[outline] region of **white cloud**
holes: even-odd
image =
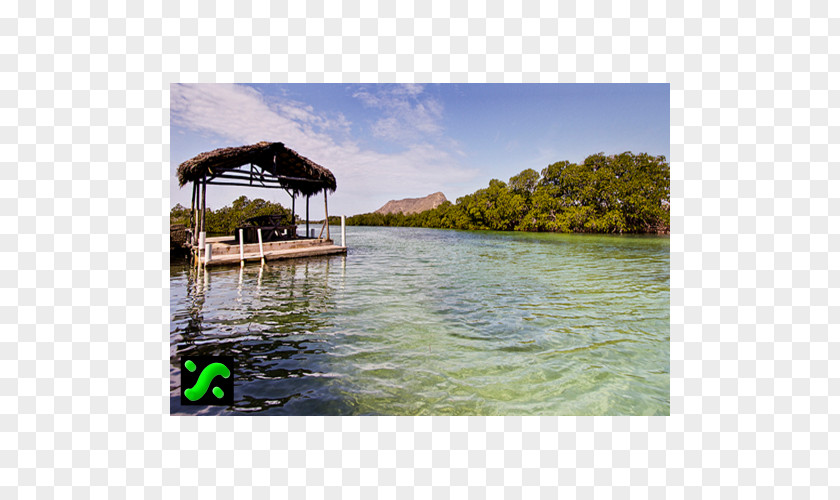
[[[439,101],[431,97],[423,96],[424,86],[419,84],[407,84],[378,87],[371,91],[363,90],[356,92],[354,96],[367,106],[381,112],[383,116],[372,125],[372,132],[377,137],[400,143],[410,143],[415,142],[439,135],[442,130],[443,106]]]
[[[410,116],[411,139],[417,139],[422,135],[435,134],[441,129],[442,106],[433,99],[417,99],[423,90],[422,86],[403,86],[390,88],[386,91],[357,92],[354,96],[382,111],[383,115],[376,123],[379,137],[397,136],[403,141],[404,150],[398,153],[386,154],[361,148],[350,134],[351,122],[341,113],[318,110],[307,104],[286,99],[269,100],[257,90],[247,86],[222,84],[185,84],[171,86],[172,124],[196,132],[213,134],[228,142],[216,145],[211,148],[267,141],[279,141],[332,171],[337,176],[338,188],[334,202],[339,213],[355,214],[374,210],[390,199],[421,196],[437,191],[450,192],[452,187],[475,178],[477,170],[462,168],[456,158],[462,155],[451,141],[440,136],[434,145],[424,141],[406,142],[405,121]]]
[[[210,132],[239,143],[248,144],[263,141],[279,141],[289,145],[296,142],[302,146],[322,147],[331,142],[331,138],[318,129],[324,129],[325,118],[315,114],[312,108],[293,101],[284,101],[271,106],[257,90],[250,87],[230,84],[181,84],[172,87],[171,99],[173,122],[192,130]]]

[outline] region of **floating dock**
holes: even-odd
[[[259,243],[238,245],[233,236],[226,236],[222,237],[210,237],[206,238],[206,244],[210,245],[209,260],[203,251],[201,257],[201,264],[208,266],[238,265],[248,262],[261,262],[263,258],[267,261],[306,257],[342,254],[347,254],[347,247],[335,245],[333,240],[324,238],[300,239],[284,241],[266,242],[262,244],[262,252]]]
[[[178,240],[196,257],[195,265],[216,266],[250,262],[348,253],[345,243],[345,217],[342,215],[342,246],[337,246],[330,238],[327,194],[336,190],[336,180],[332,172],[295,152],[280,142],[262,142],[247,146],[220,148],[200,154],[180,164],[177,173],[180,187],[192,182],[193,189],[189,228],[170,227],[171,242]],[[268,228],[261,224],[251,224],[246,227],[237,227],[238,237],[206,238],[206,189],[209,184],[232,186],[284,189],[290,197],[292,222],[289,226],[277,225],[276,220],[271,220]],[[297,238],[295,224],[295,198],[302,195],[306,197],[306,220],[309,221],[309,199],[320,192],[324,192],[324,220],[321,234],[316,239],[307,226],[307,237]],[[282,214],[256,216],[241,223],[261,218],[275,219]],[[253,243],[251,237],[255,228],[260,243]],[[243,232],[247,229],[249,233],[248,243],[244,244]],[[265,228],[269,230],[268,241],[263,241]],[[327,238],[321,238],[325,229]]]

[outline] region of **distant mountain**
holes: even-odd
[[[399,200],[392,200],[388,202],[382,207],[374,212],[381,214],[395,213],[412,214],[436,208],[447,200],[443,193],[437,192],[422,198],[410,198]]]

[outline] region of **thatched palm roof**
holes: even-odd
[[[313,195],[323,190],[336,191],[336,179],[329,170],[300,155],[280,142],[260,142],[249,146],[222,148],[200,154],[180,164],[177,171],[180,186],[207,178],[207,184],[232,184],[246,186],[284,188],[306,195]]]

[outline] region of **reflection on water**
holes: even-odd
[[[172,413],[347,415],[355,414],[520,415],[669,414],[669,238],[470,232],[401,228],[348,228],[349,255],[197,271],[184,263],[171,263],[170,401]],[[230,407],[180,407],[179,356],[186,355],[229,355],[235,357],[235,404]]]
[[[324,405],[321,376],[326,375],[323,358],[328,348],[326,334],[319,333],[333,328],[332,322],[321,313],[333,307],[330,275],[336,261],[341,258],[302,259],[279,264],[200,270],[181,264],[172,266],[172,313],[171,350],[172,410],[180,412],[261,411],[284,407],[294,413],[337,412]],[[236,404],[230,408],[180,407],[179,393],[180,367],[178,361],[182,355],[229,355],[234,357]]]

